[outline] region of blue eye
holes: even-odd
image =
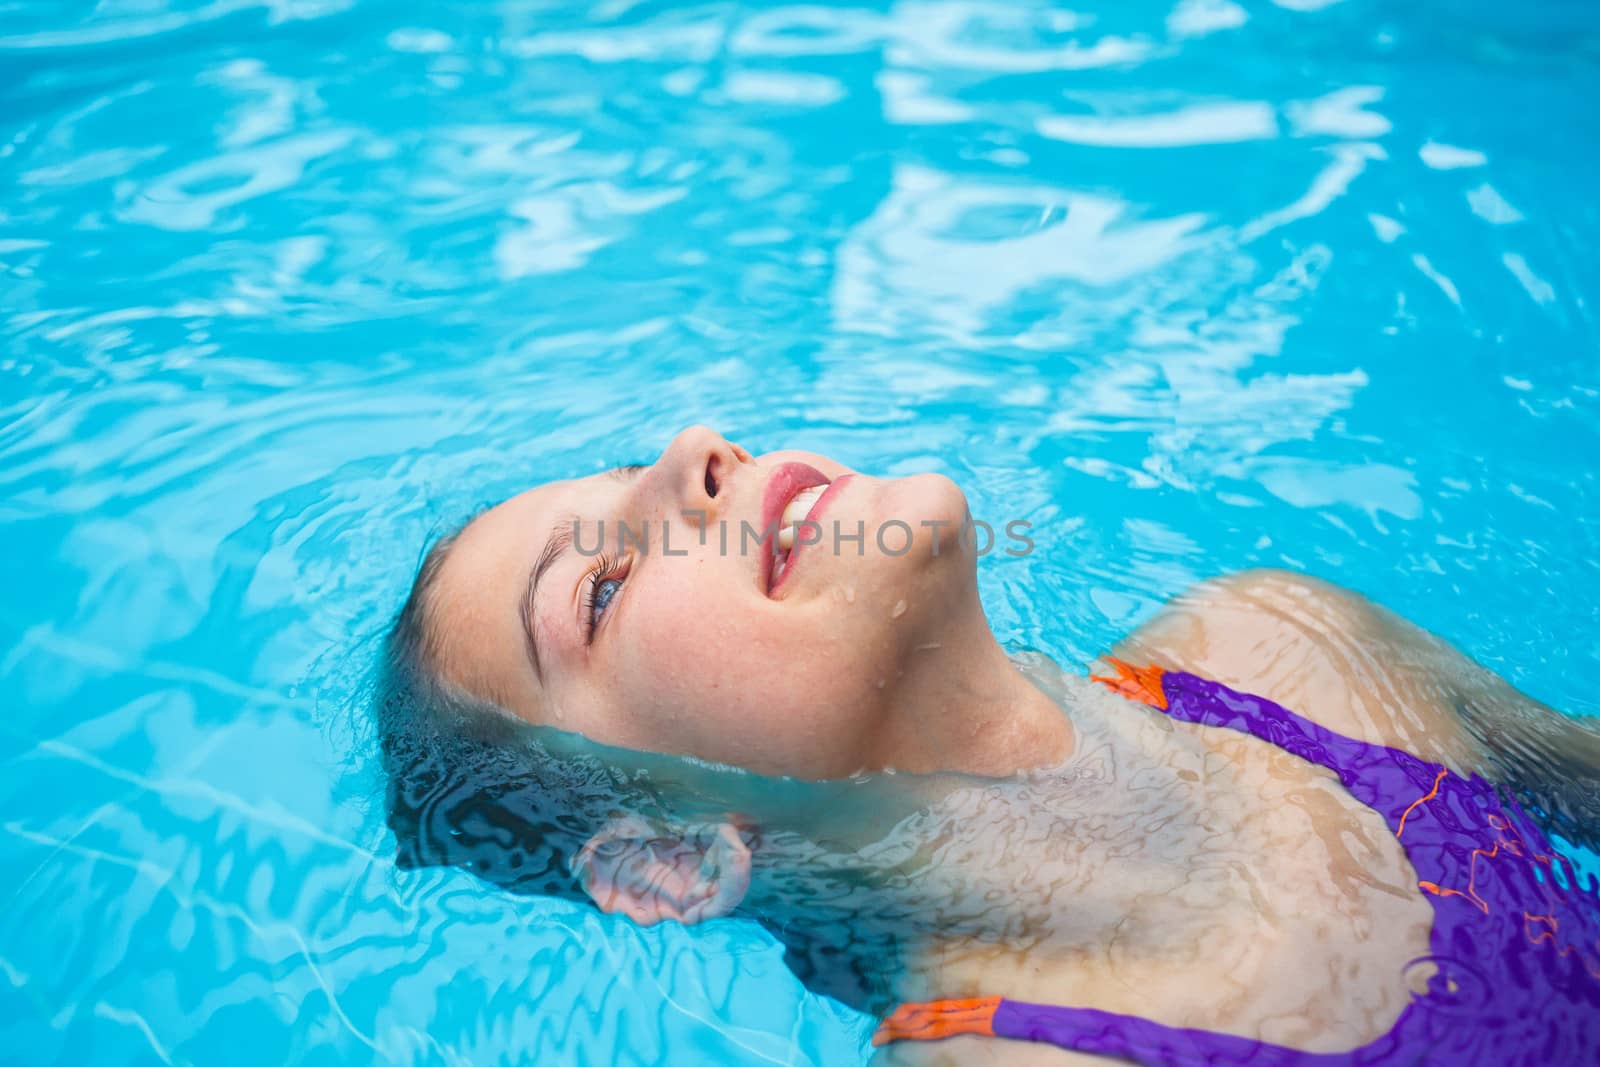
[[[622,586],[622,581],[618,579],[606,579],[596,582],[592,598],[591,613],[592,619],[597,622]]]
[[[598,567],[587,576],[584,598],[584,624],[586,628],[586,641],[592,642],[598,626],[603,616],[622,589],[625,577],[622,573],[623,568],[615,561],[602,555]]]

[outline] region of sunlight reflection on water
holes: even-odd
[[[0,1029],[35,1062],[291,1061],[608,1062],[619,1047],[646,1061],[837,1063],[862,1057],[869,1020],[802,990],[770,935],[745,922],[643,930],[557,902],[504,897],[463,871],[395,871],[352,695],[427,536],[527,483],[652,457],[685,422],[706,421],[754,450],[800,445],[885,473],[937,469],[963,483],[976,515],[1033,521],[1040,551],[983,567],[985,601],[1004,640],[1079,664],[1196,578],[1246,565],[1305,567],[1375,596],[1559,708],[1594,715],[1597,514],[1594,265],[1586,123],[1598,85],[1594,34],[1577,5],[1468,6],[1450,21],[1357,0],[1104,4],[1078,11],[973,2],[656,8],[481,2],[431,9],[345,0],[12,4],[0,28],[0,508],[9,534],[0,672],[13,696],[0,741],[7,767],[0,853],[13,877],[0,927]]]

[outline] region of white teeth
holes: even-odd
[[[829,486],[823,485],[802,490],[793,496],[780,516],[779,527],[776,537],[777,548],[785,552],[793,548],[795,537],[795,524],[804,521],[815,503]]]

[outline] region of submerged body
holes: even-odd
[[[1075,1053],[1123,1059],[1152,1067],[1190,1067],[1245,1062],[1268,1067],[1346,1067],[1383,1063],[1482,1062],[1532,1067],[1551,1062],[1591,1062],[1600,1055],[1600,913],[1545,835],[1514,802],[1505,803],[1482,777],[1465,777],[1394,748],[1359,742],[1314,724],[1272,702],[1189,675],[1116,663],[1119,678],[1104,680],[1182,722],[1241,731],[1334,773],[1353,798],[1381,815],[1419,876],[1416,885],[1434,904],[1426,952],[1417,951],[1398,972],[1408,988],[1401,1010],[1383,1033],[1339,1051],[1312,1051],[1306,1046],[1332,1043],[1324,1031],[1294,1045],[1197,1026],[1175,1026],[1144,1017],[1145,1007],[1132,1012],[1038,1004],[999,995],[904,1005],[881,1025],[874,1041],[937,1040],[964,1034],[1031,1042]],[[1390,981],[1375,983],[1379,996]],[[1403,950],[1407,938],[1389,942]],[[1270,999],[1269,988],[1252,999]]]
[[[967,518],[964,495],[945,478],[874,479],[807,452],[755,457],[698,427],[680,435],[655,464],[533,490],[492,509],[430,554],[390,642],[455,722],[495,722],[591,739],[609,782],[643,781],[622,750],[692,757],[749,770],[641,803],[568,773],[558,800],[535,775],[486,789],[448,774],[394,739],[417,715],[386,733],[391,818],[407,863],[464,862],[486,878],[530,892],[567,877],[601,908],[645,923],[748,914],[779,932],[808,983],[881,1013],[897,1002],[985,997],[1141,1018],[1152,1028],[1189,1028],[1293,1051],[1338,1054],[1384,1038],[1435,981],[1462,983],[1418,969],[1444,927],[1425,881],[1470,897],[1471,890],[1422,872],[1392,823],[1398,815],[1304,748],[1121,698],[1044,662],[1022,671],[993,637],[977,595],[975,553],[949,530]],[[1600,787],[1600,732],[1539,706],[1424,631],[1327,583],[1279,572],[1256,572],[1202,584],[1112,651],[1124,660],[1264,697],[1310,728],[1518,793],[1561,827],[1593,830]],[[824,552],[792,539],[773,555],[729,553],[711,531],[736,523],[766,527],[779,517],[915,529],[907,552]],[[1118,1051],[959,1036],[886,1049],[890,1061],[1053,1063]],[[657,526],[676,553],[632,545],[585,563],[583,531],[606,521]],[[1582,939],[1596,903],[1582,896],[1589,918],[1523,946],[1600,972],[1600,946]],[[529,848],[564,835],[574,844],[531,862]],[[486,815],[511,797],[546,814]],[[1478,975],[1487,985],[1524,980],[1511,971]],[[751,782],[775,782],[773,804]]]
[[[1003,1000],[1019,1005],[1069,1005],[1078,1051],[1015,1040],[1024,1021],[1048,1032],[1045,1019],[1008,1005],[992,1037],[959,1037],[882,1049],[885,1062],[1067,1064],[1111,1057],[1149,1065],[1295,1061],[1274,1054],[1324,1053],[1333,1062],[1418,1062],[1381,1042],[1424,1029],[1414,1010],[1434,988],[1430,966],[1459,909],[1481,915],[1471,896],[1473,849],[1525,854],[1530,865],[1560,864],[1542,831],[1515,808],[1480,812],[1467,828],[1466,873],[1428,877],[1408,848],[1439,828],[1418,812],[1401,836],[1394,832],[1405,808],[1431,792],[1437,771],[1483,803],[1495,803],[1493,782],[1514,781],[1545,810],[1569,811],[1594,784],[1596,731],[1544,709],[1423,630],[1331,584],[1275,571],[1258,571],[1198,586],[1117,647],[1117,655],[1159,665],[1132,682],[1118,669],[1125,697],[1096,713],[1078,678],[1058,677],[1055,694],[1079,726],[1080,747],[1063,767],[1039,775],[1034,804],[1062,809],[1056,848],[1075,853],[1075,871],[1053,870],[1041,833],[969,864],[1019,900],[1050,884],[1024,949],[964,935],[928,947],[909,974],[906,1000]],[[1541,888],[1528,895],[1523,877],[1517,913],[1495,917],[1528,961],[1546,957],[1573,981],[1568,1000],[1554,996],[1514,960],[1471,960],[1470,977],[1436,976],[1464,993],[1447,993],[1442,1008],[1470,1055],[1452,1062],[1561,1062],[1564,1057],[1499,1046],[1489,1012],[1459,1009],[1468,997],[1492,997],[1498,985],[1540,991],[1551,1049],[1600,1049],[1600,904],[1591,886],[1557,908]],[[1218,677],[1304,711],[1254,730],[1209,693]],[[1402,775],[1393,795],[1373,796],[1329,754],[1347,744]],[[1118,779],[1088,817],[1070,797],[1103,765]],[[1165,708],[1166,687],[1178,677],[1185,693]],[[1367,1060],[1336,1057],[1366,1048]],[[1295,741],[1314,730],[1321,745]],[[1564,767],[1588,773],[1560,780]]]
[[[1099,820],[1116,821],[1116,795],[1133,802],[1103,849],[1085,860],[1085,821],[1069,799],[1056,844],[1079,851],[1079,870],[1052,880],[1049,845],[996,843],[978,863],[994,889],[1015,878],[1020,899],[1036,898],[1030,886],[1052,883],[1025,949],[964,936],[929,946],[909,975],[907,1001],[953,1001],[959,1006],[938,1042],[889,1045],[879,1058],[891,1063],[1075,1063],[1114,1058],[1148,1065],[1433,1062],[1426,1054],[1447,1030],[1460,1047],[1437,1050],[1449,1062],[1583,1062],[1600,1052],[1600,901],[1582,889],[1537,825],[1480,774],[1515,783],[1557,809],[1593,783],[1597,734],[1538,706],[1434,637],[1334,585],[1280,572],[1254,572],[1198,586],[1118,647],[1118,654],[1170,665],[1131,673],[1115,660],[1122,707],[1104,709],[1101,733],[1080,732],[1080,749],[1065,766],[1040,773],[1034,792],[1041,807],[1074,794],[1084,774],[1108,765],[1122,788],[1096,806]],[[938,1015],[907,1006],[880,1031],[880,1040],[925,1027]],[[1185,669],[1253,679],[1272,699],[1245,696]],[[1076,678],[1060,676],[1056,696],[1074,710],[1093,704]],[[1572,764],[1589,769],[1589,781],[1529,780]],[[1513,866],[1509,878],[1476,871],[1492,857]],[[1095,918],[1107,880],[1119,905]],[[1528,756],[1558,749],[1568,752],[1559,765]],[[1433,965],[1464,937],[1450,970]],[[1480,938],[1472,934],[1486,907],[1495,914]],[[1303,717],[1278,706],[1291,700],[1307,710]],[[1514,1026],[1487,1009],[1491,997]]]

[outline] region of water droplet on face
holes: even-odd
[[[845,602],[853,604],[855,600],[855,590],[853,586],[847,586],[844,590],[844,596]]]
[[[891,618],[898,618],[902,616],[907,609],[907,604],[904,599],[900,599],[895,604],[891,612]]]

